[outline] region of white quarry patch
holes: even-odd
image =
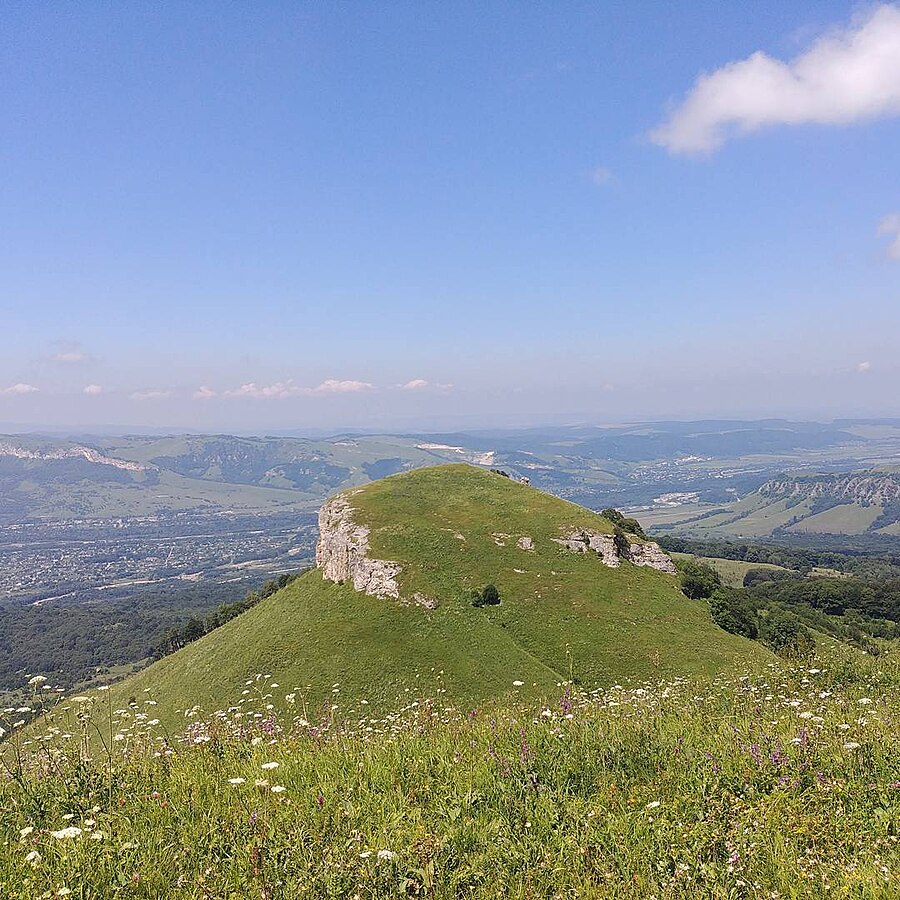
[[[42,451],[23,448],[3,440],[0,444],[0,456],[9,456],[14,458],[30,460],[59,460],[75,458],[82,458],[94,464],[105,465],[128,471],[143,472],[156,467],[143,465],[136,462],[105,456],[92,448],[80,446],[74,446]]]
[[[463,447],[439,443],[424,442],[415,445],[417,449],[432,451],[438,451],[458,454],[462,460],[478,465],[487,466],[493,465],[495,460],[495,451],[481,451],[469,450]]]

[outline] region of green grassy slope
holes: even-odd
[[[350,495],[357,521],[370,526],[371,555],[401,563],[401,595],[422,592],[440,603],[434,611],[359,594],[349,584],[324,583],[318,571],[310,571],[248,613],[111,689],[113,707],[151,695],[159,702],[153,713],[171,726],[184,721],[178,711],[199,703],[207,712],[239,702],[247,680],[262,672],[277,709],[291,690],[313,707],[333,702],[348,716],[363,698],[376,708],[392,706],[400,698],[433,694],[441,684],[453,701],[471,702],[512,692],[514,681],[523,681],[522,694],[547,695],[571,675],[586,688],[608,686],[620,680],[715,672],[767,658],[760,646],[723,632],[711,622],[705,602],[685,599],[672,576],[624,563],[619,569],[607,569],[596,556],[569,553],[551,540],[574,526],[609,531],[609,523],[590,511],[496,475],[462,465],[418,470],[372,483]],[[473,608],[469,592],[489,582],[497,584],[503,601],[498,607]],[[520,550],[515,543],[521,535],[534,539],[535,551]]]

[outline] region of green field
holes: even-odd
[[[808,516],[796,524],[788,528],[789,531],[813,533],[844,534],[851,535],[863,533],[869,528],[882,513],[883,508],[877,505],[865,506],[850,503],[832,507],[820,513]]]
[[[551,540],[577,526],[609,531],[610,523],[593,512],[505,478],[467,466],[457,465],[418,470],[370,484],[351,496],[358,520],[370,526],[372,555],[401,563],[400,587],[405,598],[419,592],[437,601],[437,609],[371,597],[354,591],[351,585],[326,582],[314,569],[250,611],[110,690],[116,708],[148,692],[159,702],[154,715],[173,731],[185,726],[184,711],[198,705],[207,712],[228,707],[259,671],[299,694],[313,709],[333,700],[345,708],[364,699],[382,710],[394,707],[408,694],[440,683],[448,697],[467,703],[507,694],[514,679],[522,681],[525,694],[542,697],[571,675],[587,688],[606,687],[622,679],[704,673],[760,663],[772,657],[758,644],[726,633],[712,623],[706,603],[684,598],[673,576],[624,562],[619,569],[606,568],[595,555],[570,554]],[[495,583],[503,601],[498,607],[473,607],[471,591]],[[527,535],[535,541],[534,551],[519,550],[514,538]],[[498,547],[495,532],[512,536]]]
[[[761,569],[771,571],[788,572],[789,570],[781,566],[770,564],[747,562],[743,561],[711,557],[701,557],[688,553],[670,553],[674,559],[695,559],[714,568],[720,575],[724,584],[734,587],[742,587],[744,577],[750,569]]]

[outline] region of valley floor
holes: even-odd
[[[261,673],[232,708],[206,721],[192,718],[179,738],[160,735],[149,694],[122,710],[105,709],[103,699],[73,699],[54,710],[45,735],[16,730],[5,746],[8,771],[0,783],[0,896],[7,898],[296,898],[416,896],[442,898],[698,898],[897,897],[900,872],[900,662],[895,651],[871,662],[837,651],[799,667],[772,665],[762,673],[699,681],[679,680],[580,695],[564,684],[552,700],[501,710],[451,710],[438,689],[430,700],[409,700],[395,715],[339,721],[340,703],[311,713],[297,694],[287,700],[296,714],[279,720],[270,708],[273,697],[290,692]],[[109,728],[112,741],[96,740]]]

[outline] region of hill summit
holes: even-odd
[[[184,721],[185,712],[198,707],[208,714],[233,704],[262,679],[271,689],[272,706],[300,701],[310,708],[326,704],[348,713],[360,702],[386,707],[414,697],[442,693],[459,702],[475,702],[515,692],[535,696],[556,692],[560,683],[573,679],[587,689],[607,687],[621,681],[716,672],[729,666],[750,664],[765,653],[755,644],[722,631],[711,621],[707,604],[681,595],[670,559],[653,543],[620,532],[603,516],[505,477],[466,465],[447,465],[400,474],[337,495],[322,506],[316,568],[234,620],[113,688],[113,702],[125,703],[146,691],[157,703],[155,714],[170,726]],[[479,602],[490,584],[493,602]]]

